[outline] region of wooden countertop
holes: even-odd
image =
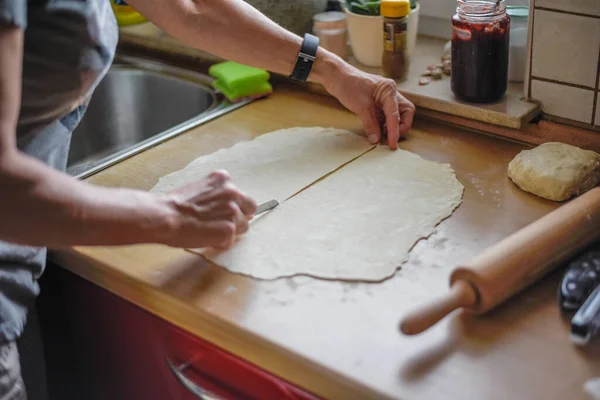
[[[157,245],[131,246],[115,248],[77,248],[53,253],[54,261],[77,274],[231,352],[325,398],[338,399],[394,398],[399,399],[585,399],[582,383],[600,372],[597,346],[582,352],[568,341],[568,324],[560,316],[555,298],[559,274],[553,274],[487,316],[474,319],[459,312],[420,336],[406,338],[398,332],[398,321],[405,311],[448,288],[449,270],[556,207],[516,188],[505,175],[508,161],[522,149],[523,145],[419,120],[402,147],[428,159],[452,164],[465,188],[464,201],[451,218],[439,225],[437,233],[417,244],[408,261],[394,277],[380,284],[343,283],[302,277],[260,282],[205,263],[200,257],[185,251]],[[181,168],[196,157],[273,130],[296,126],[331,126],[361,132],[360,121],[330,98],[278,89],[272,97],[253,103],[114,166],[88,179],[91,183],[108,186],[121,186],[149,190],[161,176]],[[392,238],[381,246],[394,246]]]
[[[466,118],[498,126],[516,129],[520,129],[539,114],[540,108],[537,104],[524,99],[523,83],[509,83],[506,96],[498,102],[487,104],[479,104],[463,102],[455,98],[450,87],[450,78],[446,76],[440,81],[432,81],[429,85],[423,86],[418,85],[419,75],[430,65],[435,65],[440,63],[445,40],[419,36],[411,62],[408,80],[398,83],[400,91],[418,107],[455,116]],[[166,34],[151,23],[137,25],[120,28],[120,41],[126,45],[146,48],[161,52],[191,57],[197,60],[212,63],[222,61],[222,59],[203,51],[186,46],[176,39]],[[367,72],[381,75],[383,71],[379,68],[371,68],[363,66],[350,57],[349,62],[358,68]],[[327,92],[319,85],[311,85],[318,91]]]

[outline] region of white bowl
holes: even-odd
[[[383,21],[381,16],[368,16],[356,14],[346,9],[347,19],[348,34],[353,55],[359,63],[369,67],[377,67],[381,66],[383,51]]]

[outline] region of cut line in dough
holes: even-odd
[[[387,147],[370,145],[364,138],[344,130],[317,128],[296,128],[276,131],[196,159],[183,169],[161,178],[151,192],[167,192],[196,179],[200,179],[217,169],[228,169],[235,184],[259,202],[275,199],[281,201],[278,207],[253,219],[250,230],[230,249],[222,252],[208,249],[188,249],[233,272],[267,280],[302,275],[325,279],[378,282],[393,276],[397,268],[407,260],[409,251],[419,240],[432,234],[437,224],[451,215],[461,202],[464,188],[449,165],[425,160],[415,154],[403,150],[391,151]]]
[[[354,160],[319,182],[309,187],[256,220],[251,228],[231,249],[221,252],[207,249],[191,250],[234,272],[266,280],[303,275],[324,279],[355,281],[378,282],[393,276],[397,269],[407,260],[409,252],[418,241],[431,235],[435,230],[435,226],[450,215],[461,203],[464,188],[449,165],[425,160],[415,154],[403,150],[391,151],[387,147],[380,146]]]

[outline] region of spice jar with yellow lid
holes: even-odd
[[[383,17],[383,30],[384,50],[382,58],[382,66],[383,72],[386,77],[401,81],[407,78],[409,66],[409,57],[407,51],[407,30],[408,18],[411,10],[409,0],[381,0],[380,5],[380,13]]]

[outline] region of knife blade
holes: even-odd
[[[278,206],[279,204],[277,200],[273,199],[272,199],[257,206],[257,209],[253,216],[256,216],[270,210]]]

